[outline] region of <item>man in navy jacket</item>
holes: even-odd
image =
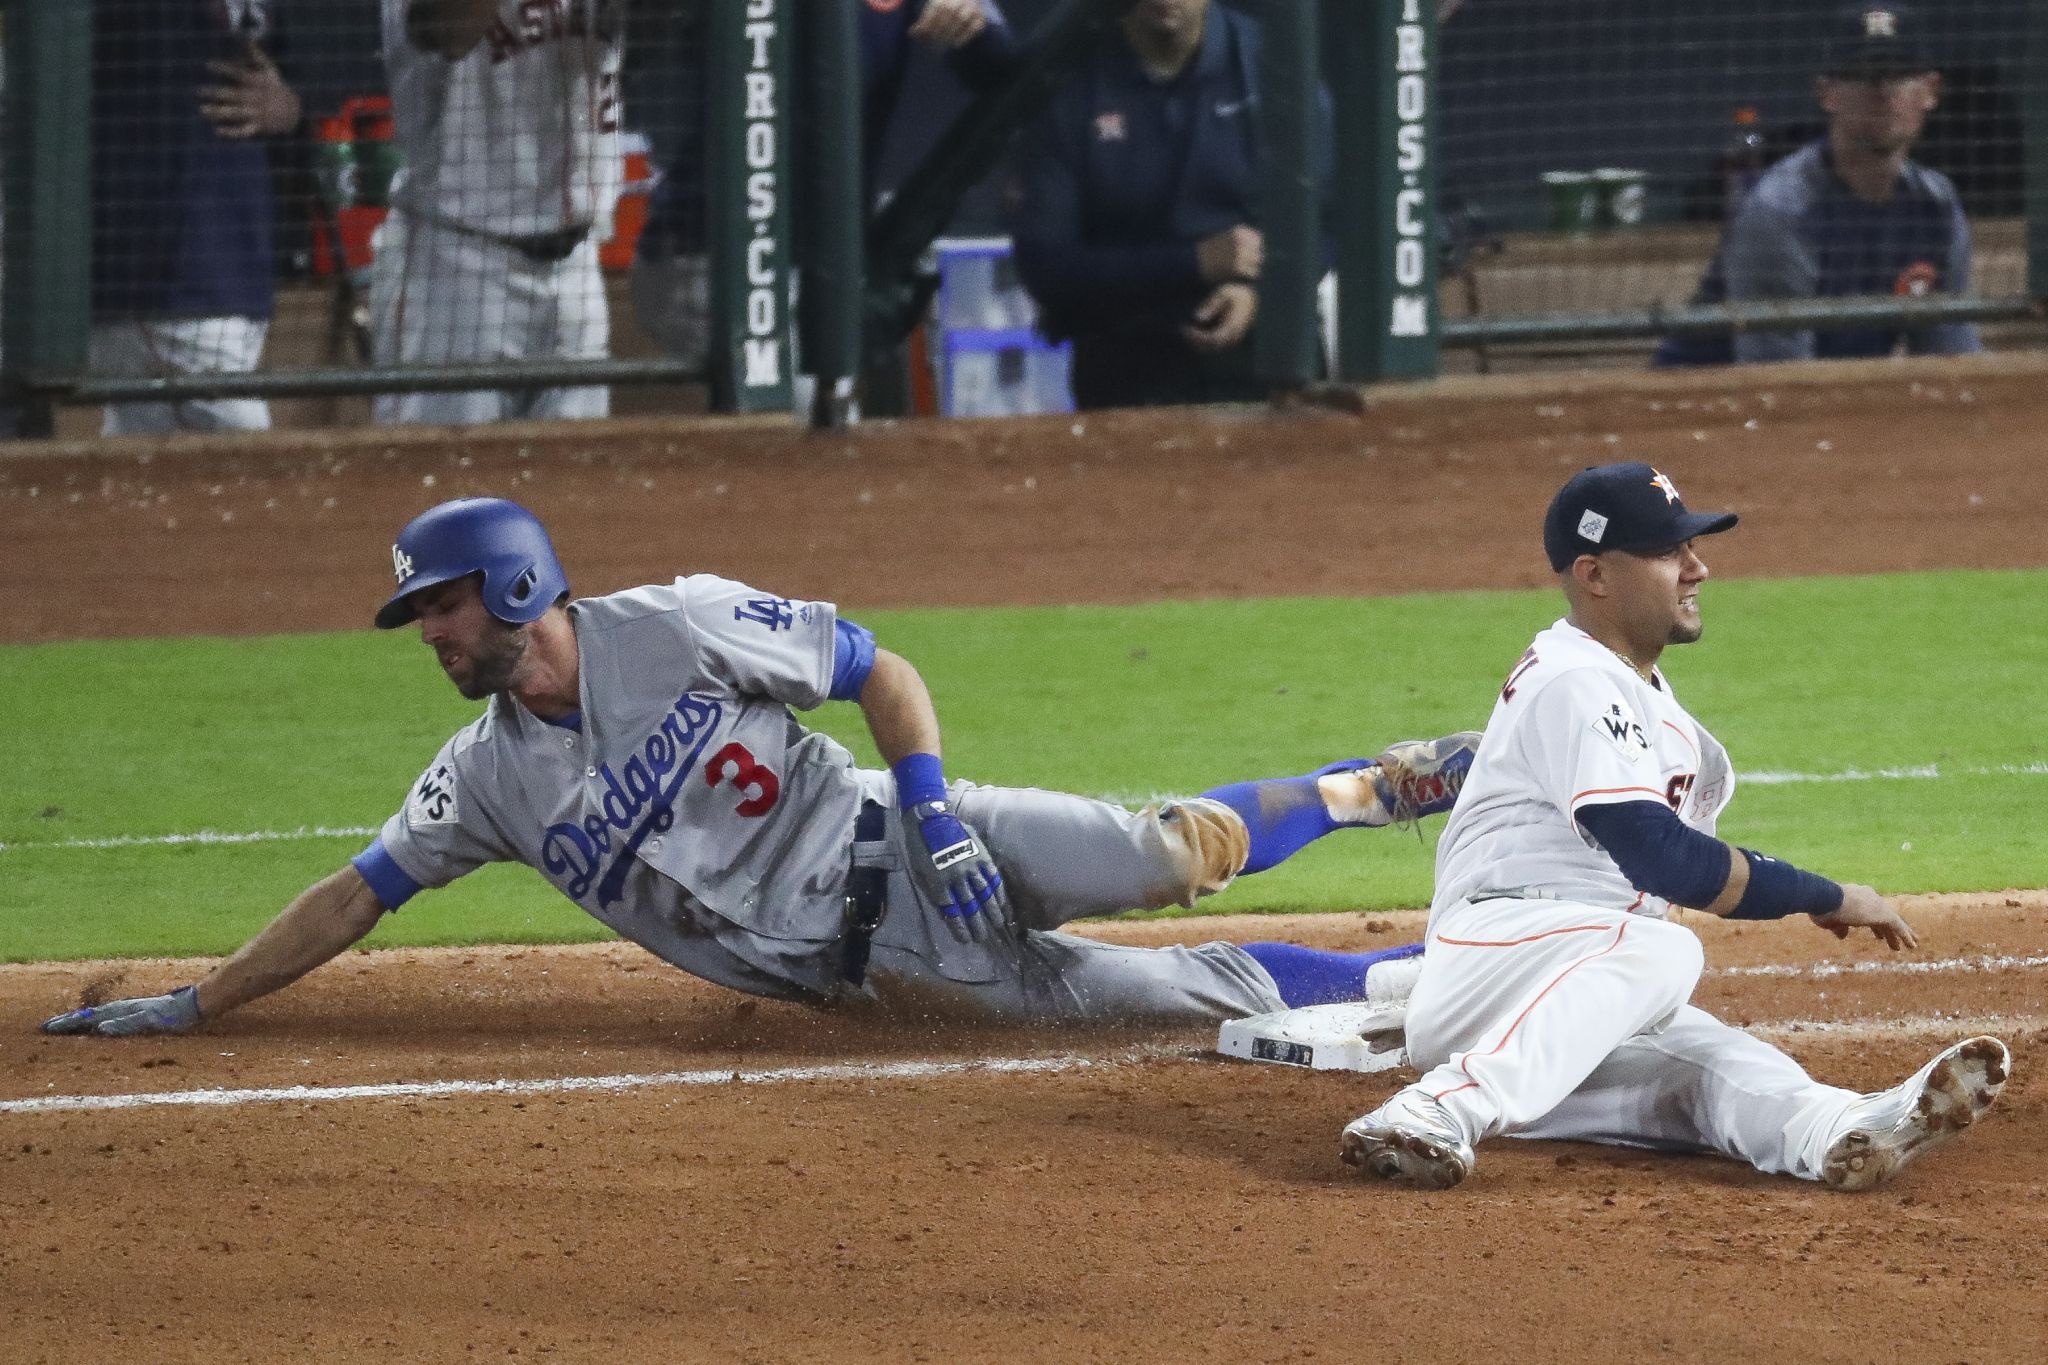
[[[1205,0],[1141,0],[1122,21],[1121,32],[1063,88],[1024,145],[1012,198],[1016,259],[1021,277],[1041,308],[1040,329],[1052,338],[1073,340],[1072,394],[1078,408],[1257,400],[1266,396],[1254,370],[1252,341],[1263,252],[1256,195],[1260,149],[1256,77],[1260,31],[1254,21]],[[1330,134],[1325,104],[1318,153],[1318,182],[1327,186]]]

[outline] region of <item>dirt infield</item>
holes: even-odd
[[[1220,1062],[1201,1035],[899,1027],[738,1000],[624,947],[356,953],[193,1038],[112,1043],[42,1039],[32,1025],[88,988],[129,992],[187,981],[203,963],[0,967],[0,1361],[740,1360],[2039,1361],[2048,1334],[2039,1156],[2048,1135],[2048,893],[1911,901],[1924,946],[1909,962],[1799,926],[1700,924],[1710,966],[1698,1003],[1780,1042],[1825,1079],[1862,1088],[1893,1082],[1950,1039],[1989,1030],[2013,1045],[2017,1075],[1990,1121],[1880,1193],[1852,1198],[1723,1163],[1562,1144],[1490,1143],[1465,1188],[1425,1196],[1362,1185],[1334,1161],[1337,1131],[1397,1081]],[[891,428],[815,438],[763,423],[351,436],[25,450],[0,457],[0,574],[18,589],[4,640],[361,626],[385,591],[390,533],[412,511],[454,492],[512,492],[550,519],[582,592],[700,567],[857,605],[1081,601],[1534,585],[1535,518],[1564,471],[1618,453],[1655,458],[1699,505],[1743,512],[1714,565],[1732,576],[2045,563],[2047,367],[2008,360],[1631,381],[1458,384],[1387,400],[1363,418],[1172,414]],[[1353,948],[1416,938],[1418,914],[1100,926],[1123,941],[1274,937]],[[527,1088],[464,1094],[453,1083],[510,1080]],[[323,1098],[263,1090],[387,1086]]]

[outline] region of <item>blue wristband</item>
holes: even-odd
[[[947,786],[940,758],[935,755],[921,752],[907,755],[894,763],[891,768],[895,777],[899,808],[906,811],[919,804],[947,799]]]
[[[1739,851],[1748,861],[1750,868],[1749,882],[1740,901],[1726,916],[1730,919],[1757,920],[1779,919],[1798,913],[1823,915],[1840,908],[1844,894],[1840,885],[1829,879],[1742,847]]]

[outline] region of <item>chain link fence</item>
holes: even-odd
[[[12,0],[6,18],[7,356],[37,356],[48,392],[69,384],[66,431],[142,432],[702,410],[777,361],[764,406],[787,405],[795,356],[771,356],[763,338],[791,332],[790,282],[800,238],[819,229],[791,184],[790,145],[845,114],[801,116],[817,72],[790,37],[810,0],[732,0],[731,5],[614,0],[402,0],[329,7],[279,0]],[[2048,247],[2043,178],[2048,16],[2028,0],[1955,0],[1913,7],[1806,0],[1731,0],[1709,7],[1613,0],[1414,0],[1415,17],[1435,25],[1428,51],[1431,292],[1447,367],[1647,363],[1672,334],[1728,349],[1734,332],[1808,338],[1809,354],[1870,354],[1970,328],[1990,347],[2038,345],[2031,309]],[[913,333],[910,388],[935,369],[946,396],[968,375],[989,391],[1040,389],[1047,343],[1007,269],[998,137],[955,154],[951,176],[983,183],[955,224],[961,270],[932,330]],[[1723,247],[1746,202],[1802,157],[1828,228],[1802,238],[1812,278],[1745,295],[1756,261]],[[851,191],[868,210],[945,131],[971,94],[927,57],[910,68],[895,137],[869,139]],[[1904,228],[1873,207],[1872,153],[1850,153],[1864,206],[1835,163],[1855,99],[1892,101],[1890,145],[1911,158]],[[1376,135],[1338,138],[1330,173],[1335,198],[1406,154]],[[1359,57],[1348,31],[1372,5],[1322,2],[1322,63],[1335,89]],[[917,214],[885,211],[868,225],[896,258],[930,238]],[[1925,72],[1835,69],[1862,43],[1924,55]],[[1009,27],[1026,40],[1079,0],[1010,0]],[[757,313],[756,349],[721,354],[714,317],[743,330]],[[983,267],[1010,283],[1001,300],[967,287]],[[1270,21],[1287,0],[1232,2]],[[940,185],[929,203],[952,207],[969,185]],[[897,7],[845,0],[866,22]],[[1943,206],[1953,207],[1961,236],[1941,236]],[[1120,16],[1131,0],[1085,0]]]

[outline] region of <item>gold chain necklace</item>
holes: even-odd
[[[1652,670],[1645,668],[1630,657],[1627,653],[1609,646],[1610,650],[1633,671],[1647,682],[1653,681]]]

